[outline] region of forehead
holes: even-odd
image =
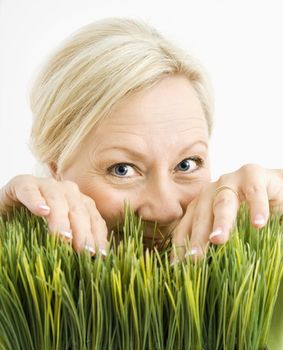
[[[207,124],[203,110],[197,94],[191,83],[184,76],[171,76],[163,79],[149,89],[142,90],[124,98],[113,109],[110,115],[95,126],[92,140],[100,143],[115,139],[130,139],[137,138],[145,140],[154,139],[167,138],[169,143],[182,143],[188,138],[192,141],[201,140],[206,141],[208,138],[208,129]]]

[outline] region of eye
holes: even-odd
[[[133,166],[129,165],[131,164],[123,163],[118,163],[120,164],[116,164],[107,169],[110,174],[119,177],[129,177],[134,175],[135,173]]]
[[[181,161],[177,166],[177,170],[183,172],[187,172],[188,170],[192,170],[189,172],[191,173],[195,171],[203,166],[203,161],[201,158],[197,157],[191,157],[193,158],[188,158]]]

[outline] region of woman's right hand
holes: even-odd
[[[46,217],[50,234],[60,234],[65,242],[71,242],[74,249],[78,252],[84,249],[88,250],[93,255],[98,248],[101,254],[106,255],[109,247],[107,239],[108,230],[106,224],[97,209],[94,200],[81,192],[77,184],[71,181],[58,181],[52,178],[38,178],[31,175],[18,175],[10,180],[5,186],[0,189],[0,214],[4,214],[11,210],[13,206],[19,206],[24,205],[30,211],[37,216]]]

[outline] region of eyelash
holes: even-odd
[[[189,173],[190,174],[191,174],[200,169],[204,166],[204,160],[201,158],[197,156],[193,156],[193,157],[186,158],[182,160],[179,164],[184,161],[187,160],[192,160],[196,162],[197,166],[198,167]],[[135,165],[131,163],[117,163],[107,168],[107,173],[118,178],[127,178],[127,176],[119,176],[112,173],[113,169],[118,166],[120,165],[131,166],[131,167],[136,169]]]

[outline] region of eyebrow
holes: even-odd
[[[129,147],[121,145],[122,146],[117,146],[116,144],[112,146],[110,146],[102,150],[101,152],[105,152],[111,150],[116,150],[120,151],[120,150],[133,156],[137,159],[145,158],[145,156],[143,153],[136,150],[130,149]],[[207,142],[199,140],[183,148],[180,154],[190,150],[192,147],[198,144],[200,144],[204,146],[207,151],[208,147]]]

